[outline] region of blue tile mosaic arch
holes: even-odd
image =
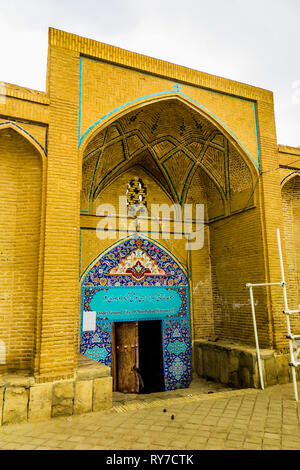
[[[120,243],[102,256],[98,260],[83,277],[81,292],[82,298],[81,319],[81,353],[112,368],[112,322],[162,320],[162,336],[165,390],[188,387],[192,379],[191,360],[191,344],[189,298],[189,286],[186,276],[177,262],[159,246],[148,239],[140,238],[133,238]],[[91,331],[83,331],[83,317],[89,312],[96,312],[96,322]]]

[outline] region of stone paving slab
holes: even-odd
[[[63,418],[55,418],[45,423],[4,426],[0,428],[0,449],[19,450],[126,450],[157,450],[236,450],[240,449],[255,450],[300,450],[300,404],[295,402],[292,384],[271,386],[265,390],[246,389],[246,390],[223,391],[213,394],[203,394],[162,399],[150,397],[148,402],[133,401],[123,404],[116,403],[113,409],[105,411]]]

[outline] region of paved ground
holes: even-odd
[[[149,403],[158,400],[156,399],[165,400],[171,398],[188,397],[193,397],[205,394],[218,393],[218,392],[227,390],[228,391],[233,389],[225,385],[211,381],[206,380],[202,378],[195,377],[190,385],[188,389],[181,389],[169,392],[163,392],[148,394],[125,394],[117,392],[113,393],[113,403],[115,407],[118,405],[128,405],[133,403],[137,405]]]
[[[292,384],[279,385],[262,390],[221,390],[208,394],[206,389],[197,392],[197,385],[184,396],[177,396],[180,391],[164,393],[163,398],[151,396],[138,400],[131,399],[124,402],[117,395],[113,410],[63,418],[56,418],[44,423],[7,426],[0,428],[0,449],[90,449],[121,450],[126,449],[195,450],[248,449],[285,450],[300,449],[300,402],[295,403]],[[214,388],[213,384],[208,388]]]

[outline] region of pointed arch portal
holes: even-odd
[[[124,322],[133,324],[142,323],[143,336],[147,341],[147,349],[146,354],[150,357],[155,355],[155,348],[160,347],[153,337],[153,350],[150,336],[154,331],[152,327],[154,323],[161,322],[161,343],[164,390],[171,390],[188,387],[192,378],[190,317],[189,306],[189,284],[187,278],[179,264],[166,252],[159,246],[147,239],[139,237],[124,241],[107,251],[98,259],[84,276],[81,289],[82,302],[81,311],[81,353],[110,367],[113,374],[113,334],[114,328]]]
[[[142,167],[176,204],[186,204],[199,193],[199,186],[202,186],[203,198],[207,199],[208,218],[210,222],[254,205],[254,181],[257,177],[257,167],[252,157],[248,155],[238,141],[233,139],[223,127],[201,110],[191,106],[177,97],[170,97],[146,104],[117,116],[115,120],[94,129],[81,151],[82,157],[82,173],[81,214],[93,215],[104,192],[124,173],[138,167]]]

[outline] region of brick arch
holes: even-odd
[[[145,171],[152,175],[153,179],[159,182],[160,186],[164,187],[166,192],[176,201],[176,195],[174,192],[166,174],[156,160],[151,149],[143,149],[137,152],[133,159],[131,158],[118,167],[114,172],[110,172],[107,174],[103,174],[103,178],[98,185],[99,186],[94,188],[94,194],[99,194],[107,186],[117,177],[126,172],[135,166],[139,166],[143,167]]]
[[[281,182],[282,190],[283,190],[285,185],[291,180],[295,178],[300,177],[300,170],[295,170],[297,171],[294,171],[285,177]]]
[[[212,181],[220,195],[224,204],[227,198],[226,214],[242,209],[236,201],[240,199],[240,192],[243,192],[243,205],[248,199],[255,203],[252,194],[254,177],[257,171],[241,147],[217,121],[200,110],[180,96],[172,97],[168,96],[148,102],[115,114],[115,119],[96,125],[82,150],[83,162],[83,193],[90,206],[91,198],[100,193],[102,185],[113,178],[116,172],[120,172],[127,166],[148,153],[162,176],[165,186],[174,200],[181,204],[186,201],[196,169],[200,167]],[[228,176],[230,169],[236,173],[241,172],[243,180],[247,180],[246,187],[241,187],[239,175],[230,180]],[[232,204],[229,200],[231,193],[235,199]]]
[[[248,163],[253,173],[257,175],[258,173],[258,165],[252,156],[242,143],[228,126],[217,116],[205,107],[186,95],[180,92],[176,93],[172,92],[161,92],[159,94],[137,99],[130,103],[122,105],[101,118],[93,124],[90,127],[83,135],[81,138],[79,146],[79,152],[81,160],[82,160],[85,151],[92,139],[99,133],[116,121],[132,111],[137,111],[152,104],[169,100],[175,100],[180,102],[188,108],[195,111],[206,119],[220,132],[225,136],[238,151]]]
[[[17,133],[19,133],[25,139],[39,152],[42,159],[46,158],[46,151],[42,146],[30,133],[14,122],[10,121],[0,123],[0,132],[5,130],[6,129],[10,129]]]
[[[127,167],[122,171],[114,176],[103,188],[96,199],[90,204],[90,213],[96,214],[99,207],[103,203],[108,203],[113,205],[117,213],[126,210],[126,206],[120,206],[120,196],[124,197],[128,196],[126,192],[128,184],[132,178],[141,178],[146,187],[147,193],[147,207],[143,216],[151,218],[152,210],[152,204],[166,204],[169,206],[175,206],[177,202],[174,195],[170,194],[166,186],[164,186],[162,178],[158,178],[148,169],[138,163],[133,162],[132,166]],[[161,220],[158,224],[160,228],[162,227]]]

